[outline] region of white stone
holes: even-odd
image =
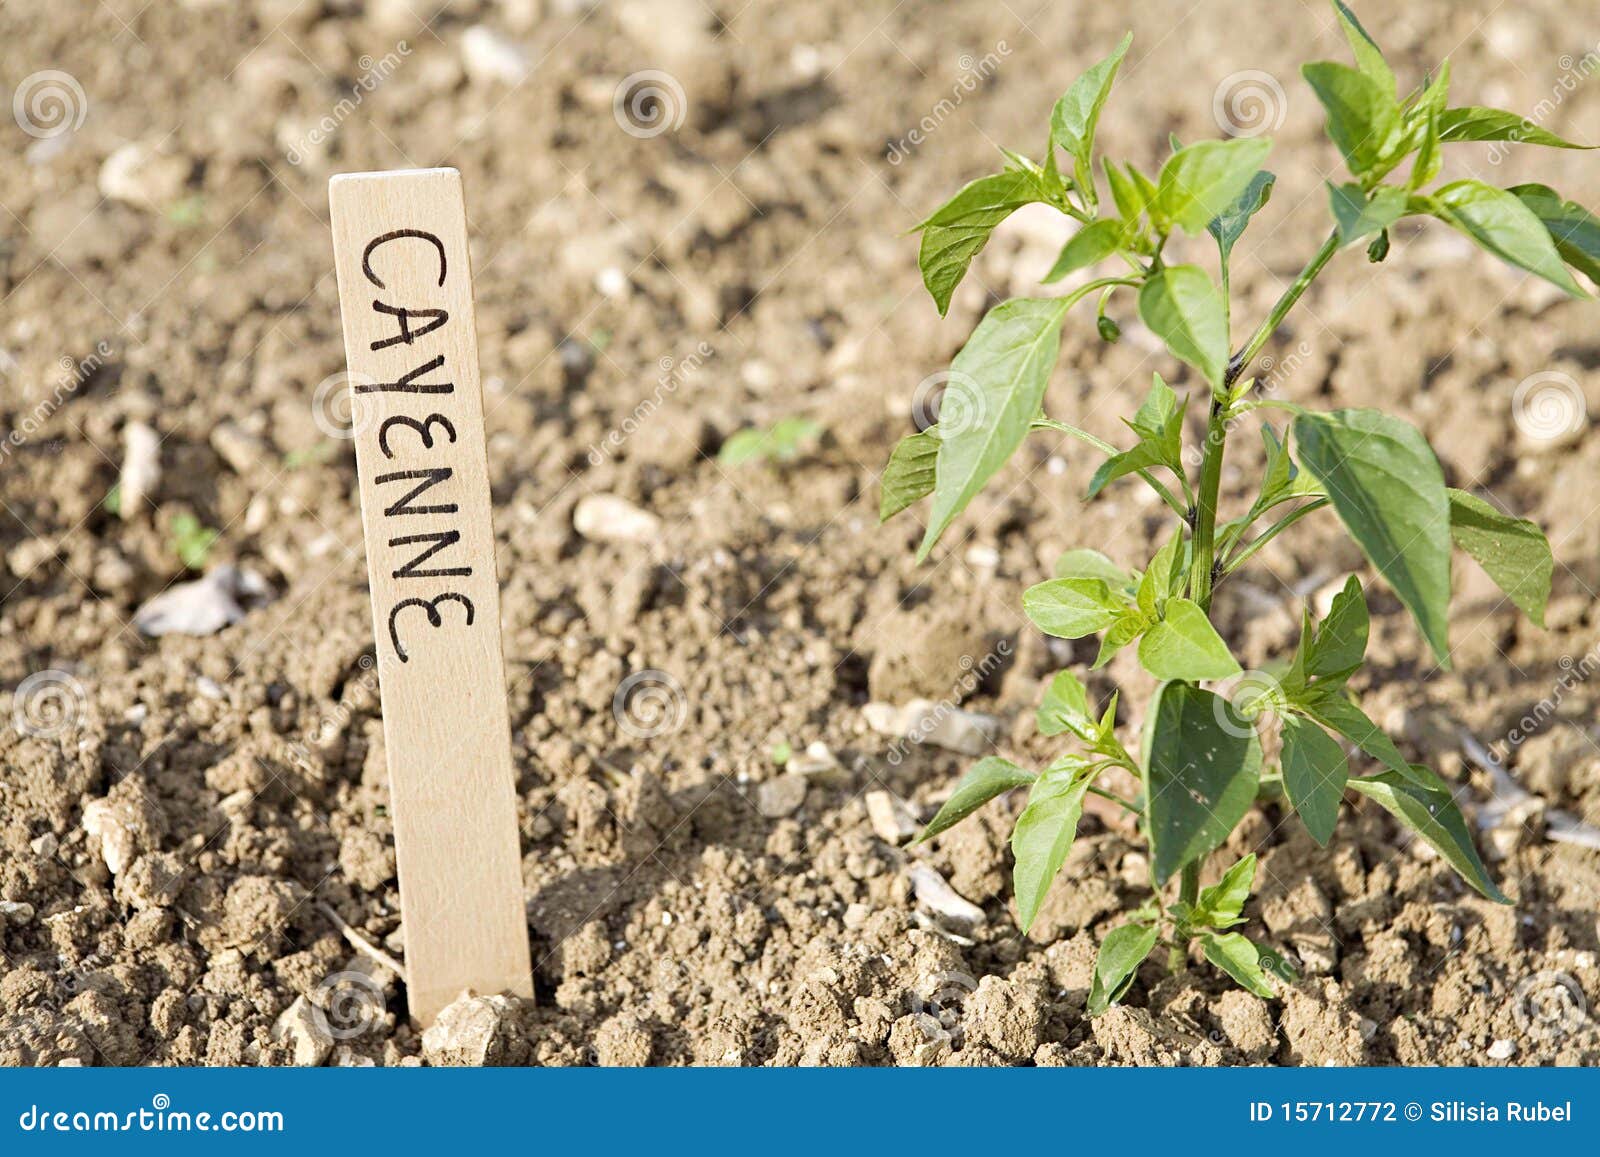
[[[515,1013],[517,1003],[508,997],[463,995],[440,1012],[433,1025],[424,1032],[422,1040],[423,1054],[429,1064],[437,1066],[481,1066],[496,1060],[503,1046],[502,1035],[506,1023]]]
[[[188,158],[159,152],[152,146],[136,142],[122,146],[109,155],[102,164],[98,177],[98,186],[102,195],[108,199],[122,202],[147,211],[162,211],[182,195],[192,166]]]
[[[907,870],[917,902],[941,923],[959,930],[970,930],[985,924],[986,916],[982,909],[957,893],[940,874],[926,864],[912,863]]]
[[[527,56],[519,45],[490,27],[480,24],[468,28],[462,37],[460,47],[463,66],[470,79],[482,83],[502,83],[514,85],[524,81],[531,71]]]
[[[91,838],[98,841],[102,860],[113,876],[120,874],[134,859],[138,850],[134,834],[126,825],[116,805],[103,798],[90,801],[83,809],[82,826]]]
[[[786,773],[761,784],[756,788],[756,808],[766,818],[776,819],[790,815],[803,805],[809,784],[805,777]]]
[[[48,832],[30,842],[30,848],[35,854],[45,858],[54,857],[59,847],[59,841],[55,834]]]
[[[585,495],[577,504],[573,513],[573,525],[579,534],[592,541],[646,543],[656,540],[661,530],[661,520],[653,514],[616,495],[604,493]]]
[[[865,793],[864,801],[870,822],[879,838],[892,845],[899,845],[913,838],[916,834],[919,826],[915,817],[901,800],[888,791],[875,790]]]
[[[995,716],[967,711],[948,703],[937,703],[924,699],[915,699],[898,708],[888,704],[870,703],[863,707],[863,714],[872,729],[882,734],[930,744],[967,755],[980,755],[988,749],[999,732],[1001,721]]]
[[[26,902],[3,900],[0,904],[0,923],[8,922],[19,926],[29,923],[33,920],[35,913],[34,906]]]
[[[292,1045],[293,1064],[304,1067],[319,1067],[327,1060],[335,1044],[324,1014],[302,994],[278,1018],[273,1029],[273,1041]]]
[[[270,601],[271,587],[255,573],[224,564],[197,580],[172,587],[148,601],[135,612],[134,625],[142,633],[149,636],[172,634],[203,636],[213,634],[241,620],[247,609]]]
[[[1502,1038],[1492,1042],[1487,1051],[1487,1056],[1494,1060],[1509,1060],[1516,1054],[1516,1048],[1515,1043],[1508,1039]]]
[[[154,498],[162,473],[159,453],[161,440],[155,430],[143,421],[133,420],[128,422],[124,430],[124,452],[119,481],[120,516],[125,520],[137,517],[144,512],[145,503]]]

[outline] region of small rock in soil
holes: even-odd
[[[918,823],[905,804],[888,791],[874,790],[866,793],[864,800],[869,819],[875,832],[879,838],[892,845],[898,845],[912,839],[918,831]]]
[[[790,815],[802,806],[809,784],[804,776],[785,774],[759,785],[756,792],[756,808],[766,818],[776,819]]]
[[[527,56],[516,43],[486,25],[473,25],[463,34],[460,45],[463,66],[469,78],[476,83],[487,84],[501,83],[515,85],[526,79],[530,72]]]
[[[109,155],[102,164],[98,177],[99,190],[104,197],[148,211],[159,213],[181,197],[192,167],[189,159],[159,152],[153,145],[135,142],[122,146]]]
[[[958,932],[970,931],[984,924],[987,916],[982,909],[957,893],[934,868],[921,863],[912,863],[907,870],[918,904],[944,925]]]
[[[211,635],[242,620],[247,610],[265,604],[272,596],[271,587],[255,573],[224,564],[197,580],[172,587],[146,602],[135,614],[134,625],[142,633],[151,637],[172,634],[199,636]]]
[[[143,515],[146,502],[153,500],[161,476],[160,449],[160,438],[154,429],[145,422],[134,420],[128,422],[124,430],[124,455],[119,478],[120,494],[119,514],[125,520]]]
[[[501,1064],[507,1060],[510,1042],[515,1030],[515,1015],[519,1002],[501,995],[486,997],[463,995],[442,1011],[433,1024],[422,1034],[423,1057],[433,1066],[480,1066]]]
[[[327,1060],[333,1048],[334,1041],[324,1016],[303,994],[296,998],[279,1017],[273,1028],[273,1040],[291,1045],[294,1065],[304,1067],[319,1067]]]
[[[886,703],[869,703],[861,709],[870,727],[881,734],[930,744],[966,755],[977,756],[987,750],[1000,731],[1001,721],[995,716],[966,711],[946,703],[937,703],[924,699],[915,699],[898,708]]]
[[[840,770],[839,760],[825,743],[818,741],[808,745],[803,752],[791,756],[785,767],[788,773],[806,777],[825,778]]]
[[[1515,1043],[1508,1039],[1501,1038],[1492,1042],[1486,1054],[1490,1060],[1509,1060],[1515,1055],[1516,1049]]]
[[[83,808],[81,824],[92,840],[98,841],[102,860],[113,876],[120,874],[134,859],[138,852],[137,840],[116,804],[109,799],[95,799]]]
[[[0,902],[0,923],[8,923],[19,926],[27,924],[33,920],[35,913],[33,905],[25,902],[6,900]]]
[[[573,525],[579,534],[592,541],[609,542],[647,543],[655,540],[661,531],[661,521],[657,516],[616,495],[608,494],[594,494],[586,496],[577,503],[573,513]]]

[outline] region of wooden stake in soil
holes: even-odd
[[[405,941],[408,1000],[413,1016],[425,1025],[464,990],[532,996],[500,626],[499,601],[465,214],[460,175],[454,168],[337,175],[329,182],[333,233],[376,643]]]

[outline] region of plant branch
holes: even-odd
[[[1142,816],[1142,810],[1128,800],[1123,797],[1091,784],[1087,789],[1089,793],[1115,803],[1137,816]]]
[[[1330,499],[1322,497],[1295,509],[1268,528],[1238,551],[1223,567],[1222,573],[1226,575],[1239,567],[1268,543],[1274,537],[1300,519],[1313,512],[1329,505]]]
[[[1295,280],[1284,292],[1241,350],[1230,360],[1224,384],[1231,386],[1271,337],[1288,313],[1339,249],[1339,236],[1335,229],[1302,270]]]
[[[1094,447],[1110,457],[1120,453],[1117,447],[1082,429],[1054,419],[1040,417],[1033,420],[1031,427],[1035,429],[1047,429],[1074,437]],[[1137,473],[1181,519],[1187,517],[1188,505],[1181,501],[1158,479],[1147,469],[1141,469]],[[1182,479],[1186,491],[1188,479]]]

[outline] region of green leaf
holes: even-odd
[[[1516,194],[1468,178],[1442,187],[1433,196],[1431,206],[1435,214],[1500,259],[1544,278],[1576,297],[1588,297],[1564,266],[1549,231],[1537,215]]]
[[[1149,627],[1140,642],[1138,654],[1142,665],[1156,678],[1196,680],[1229,678],[1240,673],[1241,668],[1199,605],[1187,599],[1173,598],[1166,602],[1161,619]]]
[[[1053,572],[1054,578],[1097,578],[1106,582],[1116,590],[1132,586],[1132,577],[1101,552],[1086,547],[1065,551],[1056,561]]]
[[[1441,468],[1423,436],[1409,424],[1374,410],[1353,409],[1325,413],[1303,412],[1295,418],[1293,427],[1302,466],[1323,485],[1347,530],[1412,613],[1441,666],[1449,667],[1447,626],[1450,585],[1449,504]]]
[[[1359,71],[1392,94],[1397,90],[1395,78],[1381,51],[1351,10],[1340,0],[1333,0],[1337,18],[1353,52]]]
[[[1100,466],[1092,478],[1085,499],[1093,499],[1111,481],[1153,466],[1165,466],[1179,474],[1183,473],[1182,452],[1182,434],[1184,407],[1179,403],[1176,395],[1157,374],[1144,401],[1129,426],[1142,437],[1139,444],[1127,451],[1115,454]]]
[[[1285,788],[1291,803],[1318,844],[1326,847],[1335,826],[1348,775],[1348,762],[1343,747],[1315,723],[1291,714],[1282,716],[1282,764]]]
[[[1440,139],[1447,142],[1460,141],[1501,141],[1539,145],[1548,147],[1583,150],[1597,147],[1572,142],[1537,126],[1530,120],[1508,111],[1484,107],[1469,106],[1447,109],[1442,112],[1439,125]]]
[[[1037,181],[1028,173],[1011,170],[972,181],[918,226],[922,233],[918,259],[925,286],[934,299],[942,317],[948,312],[950,300],[974,257],[984,248],[994,228],[1020,206],[1042,200]]]
[[[1251,891],[1257,866],[1257,857],[1252,853],[1245,856],[1229,869],[1217,883],[1202,889],[1188,918],[1191,926],[1224,929],[1243,922],[1242,911]]]
[[[1265,999],[1274,998],[1277,994],[1267,982],[1260,948],[1245,936],[1237,932],[1211,933],[1207,932],[1200,937],[1206,959],[1226,973],[1249,992]]]
[[[1015,825],[1010,841],[1014,856],[1013,880],[1021,930],[1025,933],[1030,929],[1054,879],[1070,850],[1082,812],[1082,803],[1092,777],[1081,765],[1068,764],[1055,774],[1055,768],[1041,776],[1031,789],[1027,806]]]
[[[1083,736],[1093,735],[1097,727],[1090,713],[1086,689],[1071,672],[1063,670],[1055,675],[1036,712],[1036,725],[1041,735],[1052,736],[1068,732]]]
[[[1021,444],[1041,406],[1059,351],[1061,321],[1067,307],[1062,300],[1012,299],[989,311],[952,363],[949,388],[961,388],[971,396],[964,397],[965,419],[958,428],[940,429],[934,496],[928,526],[917,557],[922,562],[953,520]]]
[[[1114,656],[1135,639],[1140,636],[1148,624],[1148,620],[1137,610],[1129,610],[1119,617],[1102,635],[1100,648],[1090,669],[1097,670],[1105,666]]]
[[[1194,236],[1206,231],[1213,220],[1233,208],[1252,184],[1271,146],[1266,136],[1201,142],[1175,152],[1163,165],[1158,181],[1157,197],[1149,207],[1152,220],[1181,227]]]
[[[1067,241],[1054,264],[1043,279],[1044,283],[1053,283],[1070,273],[1094,264],[1118,251],[1124,243],[1124,228],[1120,221],[1104,217],[1088,223]]]
[[[1189,549],[1180,529],[1175,531],[1153,557],[1140,579],[1136,592],[1136,602],[1141,613],[1151,620],[1158,615],[1161,603],[1180,589],[1187,567]]]
[[[1301,72],[1325,108],[1327,133],[1343,155],[1352,174],[1358,177],[1381,174],[1394,165],[1404,146],[1403,123],[1392,80],[1387,86],[1365,73],[1334,62],[1316,62],[1303,65]]]
[[[1255,800],[1263,755],[1252,723],[1242,717],[1225,698],[1183,682],[1166,682],[1159,686],[1149,710],[1143,746],[1145,767],[1146,827],[1152,846],[1153,871],[1158,886],[1181,868],[1219,847]]]
[[[936,481],[936,462],[939,449],[939,438],[930,430],[903,437],[896,445],[880,479],[880,524],[932,492]]]
[[[1221,212],[1208,223],[1207,228],[1217,242],[1222,263],[1226,265],[1230,259],[1232,249],[1245,230],[1251,218],[1268,203],[1275,183],[1275,175],[1265,170],[1256,171],[1245,189],[1231,206]]]
[[[1074,157],[1077,182],[1092,205],[1096,199],[1093,189],[1092,154],[1097,123],[1119,67],[1131,43],[1132,35],[1129,31],[1114,51],[1080,76],[1055,104],[1051,118],[1051,141]]]
[[[1373,776],[1352,778],[1348,783],[1351,788],[1374,800],[1437,850],[1466,882],[1487,898],[1498,903],[1511,903],[1489,876],[1472,841],[1466,822],[1449,791],[1441,785],[1425,787],[1392,771]]]
[[[1146,325],[1163,340],[1175,356],[1198,369],[1215,391],[1222,389],[1229,356],[1226,306],[1205,272],[1195,265],[1167,266],[1150,276],[1141,289],[1139,299],[1140,314]]]
[[[1368,611],[1359,580],[1353,574],[1334,598],[1327,616],[1318,626],[1310,655],[1305,657],[1303,668],[1305,674],[1314,677],[1345,678],[1361,666],[1367,647],[1370,621]]]
[[[1550,235],[1561,258],[1600,285],[1600,219],[1576,203],[1563,200],[1555,190],[1541,184],[1523,184],[1510,189],[1539,219]]]
[[[1075,639],[1103,630],[1123,614],[1126,604],[1102,579],[1053,579],[1032,586],[1023,593],[1023,606],[1028,618],[1045,633],[1060,638]]]
[[[1108,159],[1103,159],[1102,164],[1112,193],[1113,201],[1122,220],[1131,230],[1147,207],[1149,196],[1147,179],[1137,179],[1132,166],[1121,167]]]
[[[1325,689],[1293,704],[1293,708],[1316,722],[1354,742],[1361,750],[1391,770],[1405,776],[1411,776],[1411,769],[1391,740],[1366,714],[1339,689]]]
[[[1015,788],[1031,785],[1036,779],[1035,775],[1000,757],[990,756],[978,761],[961,780],[950,797],[918,838],[917,843],[925,842],[954,825],[991,800]]]
[[[1359,186],[1354,184],[1336,185],[1329,183],[1330,204],[1339,232],[1341,246],[1352,244],[1371,234],[1380,233],[1406,214],[1407,208],[1407,196],[1404,190],[1394,186],[1378,186],[1369,199]]]
[[[1550,590],[1554,561],[1548,539],[1534,522],[1501,513],[1482,499],[1463,491],[1453,489],[1449,491],[1451,534],[1456,544],[1477,561],[1501,590],[1538,626],[1544,627],[1544,613]]]
[[[1091,1017],[1101,1015],[1124,995],[1131,985],[1139,966],[1155,947],[1158,939],[1158,928],[1152,924],[1128,923],[1114,929],[1106,935],[1098,951],[1086,1010]]]

